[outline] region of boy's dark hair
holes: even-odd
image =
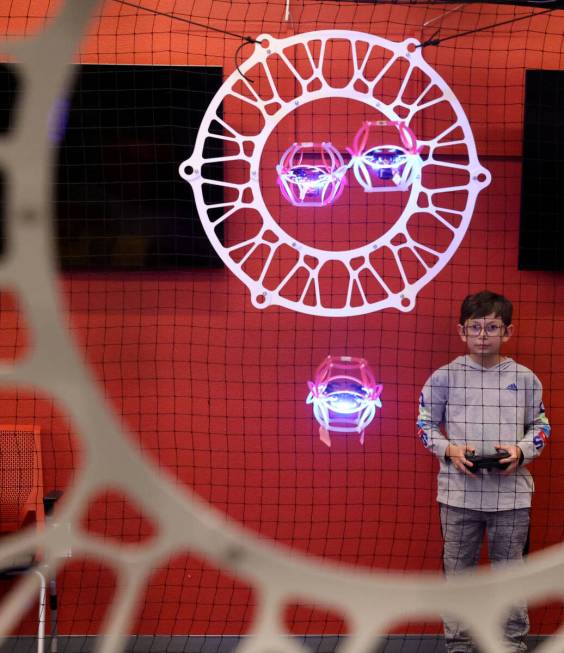
[[[486,290],[467,296],[462,303],[459,324],[464,325],[467,320],[473,318],[481,318],[491,314],[501,318],[505,326],[511,325],[512,321],[513,306],[511,302],[502,295],[495,293]]]

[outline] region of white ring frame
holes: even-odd
[[[199,216],[210,242],[229,269],[249,288],[254,306],[261,309],[273,303],[303,313],[332,317],[364,314],[390,307],[405,311],[413,309],[418,292],[444,268],[457,249],[468,227],[478,193],[491,182],[491,174],[479,163],[470,125],[461,105],[443,79],[424,60],[417,40],[410,39],[397,43],[367,33],[339,30],[326,30],[301,34],[282,39],[261,35],[251,57],[239,67],[243,75],[259,64],[271,85],[272,99],[264,100],[238,71],[227,79],[210,104],[201,123],[192,155],[179,166],[180,175],[192,185]],[[262,195],[259,176],[261,156],[268,137],[283,118],[303,104],[325,98],[345,98],[366,103],[383,114],[389,120],[403,119],[408,126],[418,112],[440,102],[448,101],[456,116],[456,122],[429,139],[418,137],[418,144],[429,149],[421,173],[415,176],[408,202],[392,228],[375,240],[361,247],[345,251],[326,251],[301,243],[284,231],[272,216]],[[437,227],[450,230],[453,238],[445,251],[439,252],[414,240],[406,227],[412,215],[421,210],[416,201],[422,192],[427,196],[429,210],[437,220]],[[349,41],[355,71],[346,87],[340,88],[331,87],[322,72],[328,41]],[[225,247],[216,233],[217,227],[236,212],[253,207],[263,219],[262,229],[252,238]],[[259,111],[264,119],[264,126],[256,136],[243,135],[221,116],[220,105],[229,95]],[[343,307],[329,306],[320,291],[319,272],[330,261],[341,261],[349,274],[347,295]],[[297,262],[273,291],[264,287],[263,281],[277,249],[284,244],[297,251]],[[409,64],[408,72],[394,101],[386,103],[373,97],[372,90],[400,58]],[[425,167],[430,165],[468,172],[468,181],[465,185],[430,190],[421,185]],[[249,168],[248,179],[240,183],[214,180],[203,175],[202,168],[206,163],[221,163],[235,160],[247,161]],[[393,290],[371,263],[370,254],[385,245],[392,252],[402,280],[401,291]],[[283,99],[268,63],[274,55],[278,56],[295,76],[297,92],[293,99]],[[420,69],[431,81],[416,99],[409,104],[401,96],[414,69]],[[204,144],[208,137],[225,141],[239,148],[239,154],[212,158],[204,158]],[[435,205],[435,196],[445,192],[462,190],[468,193],[464,210],[453,210]],[[220,204],[207,203],[202,190],[204,184],[234,189],[238,199]],[[313,73],[307,79],[300,74],[286,51],[299,43],[305,47]],[[260,246],[268,248],[269,253],[258,279],[253,279],[242,267]],[[365,72],[371,53],[376,48],[382,48],[390,53],[389,59],[373,80],[367,79]],[[401,251],[408,247],[426,271],[411,283],[401,260]],[[468,163],[447,162],[435,156],[436,149],[464,145],[468,154]],[[283,296],[284,287],[295,274],[305,272],[309,276],[298,301]],[[371,275],[381,287],[377,300],[371,297],[359,278],[364,271]],[[425,97],[431,88],[440,89],[440,96],[425,102]],[[221,217],[212,221],[209,216],[214,209],[226,209]],[[238,262],[230,254],[244,248],[248,250]],[[213,122],[222,125],[224,133],[220,135],[210,129]],[[249,92],[245,96],[234,89],[238,83],[243,83]],[[315,296],[314,305],[303,303],[309,292]],[[456,226],[443,216],[449,212],[460,223]],[[246,155],[243,142],[252,142],[252,153]],[[352,305],[353,293],[361,297],[361,305]],[[465,137],[449,139],[460,127]],[[313,42],[320,43],[319,57],[314,56]],[[244,201],[244,192],[251,190],[252,202]],[[363,57],[357,56],[361,45],[367,49]],[[366,87],[365,93],[354,86],[359,82]],[[315,91],[308,90],[313,81],[319,86]],[[355,266],[350,262],[360,259],[365,262]],[[433,264],[429,264],[429,256],[437,259]]]

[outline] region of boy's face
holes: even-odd
[[[471,318],[466,321],[464,325],[458,325],[458,332],[462,340],[467,346],[468,352],[473,359],[479,362],[497,363],[499,359],[499,354],[502,344],[508,341],[513,332],[513,324],[506,326],[500,317],[492,313],[484,317],[478,318]]]

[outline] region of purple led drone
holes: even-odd
[[[279,185],[284,198],[295,206],[323,207],[334,201],[342,193],[344,178],[347,168],[339,151],[330,143],[294,143],[284,153],[277,168]],[[312,160],[317,163],[307,163]]]
[[[355,135],[352,148],[346,148],[350,154],[350,160],[346,165],[341,154],[331,143],[293,143],[283,154],[277,168],[279,186],[285,199],[295,206],[322,207],[334,202],[341,194],[346,183],[345,174],[351,166],[356,179],[366,192],[372,192],[407,189],[411,184],[415,175],[420,168],[421,161],[416,138],[412,130],[403,121],[365,121]],[[385,145],[373,146],[367,149],[370,134],[374,127],[394,126],[400,135],[401,146]]]
[[[380,396],[384,385],[376,383],[373,373],[365,359],[345,356],[337,357],[328,356],[317,369],[314,380],[308,382],[309,392],[306,403],[313,404],[314,416],[320,425],[319,432],[320,438],[327,446],[331,446],[330,431],[339,432],[356,432],[360,434],[360,443],[364,444],[364,431],[374,418],[377,407],[381,408]]]
[[[403,121],[365,121],[355,135],[352,149],[347,148],[351,155],[351,164],[356,179],[366,192],[380,192],[394,190],[407,190],[412,183],[415,176],[419,171],[422,163],[419,153],[421,149],[417,144],[417,140],[413,131]],[[401,142],[401,146],[383,145],[367,147],[370,135],[374,127],[385,127],[392,126],[397,129]]]

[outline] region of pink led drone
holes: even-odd
[[[351,155],[351,164],[356,179],[366,192],[378,192],[396,190],[405,190],[410,186],[422,163],[419,154],[421,149],[417,144],[417,140],[413,131],[402,121],[365,121],[356,133],[353,143],[353,147],[348,149]],[[367,148],[370,134],[373,127],[393,126],[397,129],[401,142],[401,146],[387,145],[379,145]]]
[[[380,396],[383,388],[383,384],[377,384],[366,359],[345,356],[337,357],[328,356],[317,369],[314,381],[308,381],[310,392],[305,403],[312,404],[314,415],[320,426],[319,432],[320,438],[327,446],[331,446],[329,431],[342,432],[356,432],[360,434],[360,443],[364,444],[364,431],[374,418],[377,407],[381,408]]]
[[[344,177],[348,167],[344,163],[341,153],[330,143],[293,143],[284,153],[277,168],[279,186],[285,199],[295,206],[323,207],[337,199],[342,192],[345,182]],[[316,163],[307,163],[308,160]]]

